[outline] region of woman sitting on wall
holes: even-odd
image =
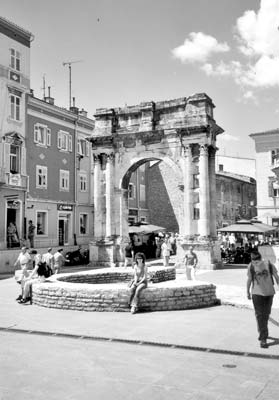
[[[135,256],[134,277],[133,282],[132,280],[130,299],[129,304],[131,307],[131,313],[133,314],[137,312],[138,308],[138,304],[140,292],[147,287],[147,267],[145,263],[145,255],[142,253],[137,253]]]

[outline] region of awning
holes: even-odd
[[[226,232],[253,233],[265,233],[271,231],[276,230],[276,227],[259,222],[260,221],[254,222],[241,220],[236,223],[220,229],[217,229],[218,232]]]
[[[129,226],[129,233],[143,234],[156,233],[167,230],[166,229],[166,228],[158,226],[151,224],[142,224],[144,225],[136,226]]]

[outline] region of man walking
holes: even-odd
[[[28,238],[30,242],[30,247],[33,248],[34,248],[34,240],[35,230],[35,226],[32,221],[33,220],[29,220],[28,231]]]
[[[266,262],[262,260],[262,255],[257,251],[251,252],[251,262],[248,266],[247,277],[247,296],[249,300],[252,298],[257,324],[258,331],[259,335],[258,339],[260,342],[260,347],[264,348],[268,347],[267,341],[268,335],[268,321],[272,305],[275,292],[273,284],[273,277],[279,285],[279,277],[276,268],[270,261]]]

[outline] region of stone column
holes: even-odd
[[[216,229],[216,206],[217,208],[216,201],[216,183],[215,162],[215,157],[217,148],[211,147],[209,149],[209,177],[210,199],[210,235],[214,238],[216,238],[217,234]]]
[[[183,171],[184,179],[184,232],[184,236],[191,236],[192,232],[193,204],[193,187],[192,158],[192,149],[191,145],[187,145],[184,150],[184,173]]]
[[[101,191],[101,176],[100,159],[98,155],[94,155],[94,189],[93,193],[94,203],[94,235],[96,239],[98,239],[102,237],[102,212]]]
[[[105,191],[106,199],[106,231],[105,235],[107,238],[111,237],[112,233],[112,220],[113,206],[112,208],[113,198],[112,188],[113,180],[113,154],[111,154],[107,156],[106,163],[106,193]]]
[[[200,180],[199,178],[200,190],[200,211],[199,230],[199,234],[204,237],[210,235],[210,208],[209,179],[208,156],[208,145],[200,145],[199,169],[199,174]]]

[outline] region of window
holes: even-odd
[[[10,117],[11,119],[19,121],[20,119],[20,97],[14,95],[10,95]]]
[[[224,165],[223,164],[219,164],[219,170],[220,172],[224,171]]]
[[[88,214],[80,214],[80,234],[88,234]]]
[[[140,217],[140,222],[146,222],[146,217]]]
[[[79,155],[85,156],[89,156],[89,142],[87,140],[83,139],[78,139],[77,146],[77,151]]]
[[[16,145],[11,144],[10,147],[10,171],[12,174],[16,174],[20,173],[20,147]]]
[[[128,191],[128,198],[130,199],[134,199],[135,197],[135,188],[134,184],[130,183],[129,182]]]
[[[82,192],[86,192],[87,190],[87,174],[85,173],[80,173],[79,177],[80,179],[80,191]]]
[[[279,189],[273,189],[273,197],[279,197]]]
[[[20,53],[14,49],[12,49],[14,48],[10,49],[10,67],[15,70],[20,71]]]
[[[72,137],[68,132],[60,131],[58,133],[57,142],[57,146],[59,150],[72,152]]]
[[[47,235],[47,212],[41,211],[37,211],[36,220],[37,235]]]
[[[275,149],[271,151],[271,163],[272,165],[276,164],[276,163],[279,159],[279,149]]]
[[[193,215],[194,219],[195,220],[199,220],[200,218],[200,212],[199,208],[194,207],[194,217]]]
[[[69,191],[69,171],[65,170],[60,170],[60,190],[65,191]]]
[[[37,165],[36,168],[36,188],[42,188],[46,189],[47,187],[47,168],[48,167],[44,166]]]
[[[49,128],[45,125],[39,124],[35,124],[34,127],[34,143],[44,146],[50,146],[51,144],[51,132]]]
[[[135,223],[136,223],[136,217],[131,216],[133,217],[129,216],[128,219],[128,223],[131,225]]]

